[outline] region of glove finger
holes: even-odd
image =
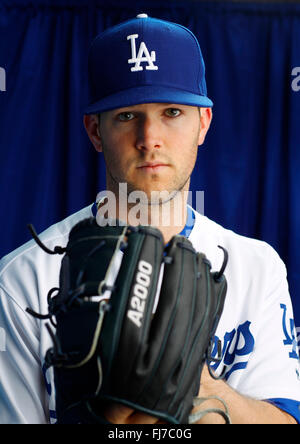
[[[181,365],[181,359],[191,333],[191,322],[195,305],[196,291],[196,254],[189,241],[181,236],[176,236],[171,242],[166,252],[169,259],[165,263],[165,269],[157,308],[151,324],[147,341],[145,341],[135,368],[133,387],[130,391],[135,392],[139,403],[149,405],[150,400],[154,404],[160,399],[164,385],[168,382],[168,403],[176,390],[176,374],[173,382],[172,379],[176,371],[177,367]]]
[[[110,301],[111,310],[106,314],[102,333],[100,337],[100,348],[105,364],[104,374],[110,375],[109,380],[114,380],[114,387],[110,389],[104,385],[103,392],[110,392],[114,391],[118,394],[127,387],[128,376],[135,365],[135,361],[140,354],[141,345],[145,342],[145,338],[150,327],[152,311],[155,299],[156,291],[163,254],[163,243],[161,233],[156,229],[149,227],[140,227],[136,229],[129,228],[127,235],[127,247],[124,251],[122,262]]]

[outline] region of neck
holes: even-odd
[[[143,225],[150,225],[159,229],[163,236],[165,243],[169,242],[172,237],[182,231],[186,223],[187,217],[187,207],[188,191],[182,190],[174,195],[171,199],[164,200],[160,194],[161,198],[153,201],[149,205],[149,202],[144,202],[137,199],[137,202],[129,202],[126,196],[119,193],[117,197],[113,192],[108,192],[106,198],[102,200],[98,206],[97,218],[100,217],[112,219],[118,219],[127,224],[132,226]]]

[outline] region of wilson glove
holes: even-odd
[[[40,244],[47,252],[64,254],[62,261],[58,288],[51,289],[48,296],[49,310],[48,315],[38,315],[28,309],[33,315],[50,319],[56,329],[47,327],[55,345],[47,351],[46,362],[48,366],[54,366],[57,423],[105,423],[105,406],[107,402],[117,402],[174,424],[189,423],[194,400],[198,393],[202,368],[208,356],[216,328],[223,309],[227,286],[223,272],[227,261],[227,250],[222,268],[219,272],[212,272],[210,263],[203,253],[197,253],[187,238],[176,234],[165,247],[161,232],[153,227],[112,226],[100,227],[93,217],[80,222],[71,230],[66,248],[57,247],[53,252]]]

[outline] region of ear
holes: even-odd
[[[88,136],[91,142],[95,148],[98,152],[102,152],[102,144],[99,130],[98,119],[98,115],[94,114],[90,115],[84,115],[83,120],[84,126],[86,130]]]
[[[198,145],[202,145],[204,142],[206,135],[211,123],[212,119],[212,109],[210,108],[200,108],[200,122],[201,126],[199,135],[198,144]]]

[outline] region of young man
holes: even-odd
[[[297,423],[300,418],[300,394],[298,360],[291,302],[287,287],[285,267],[275,251],[267,243],[243,237],[223,228],[187,205],[187,200],[191,174],[195,165],[198,146],[203,144],[212,118],[212,103],[206,95],[203,58],[195,36],[184,27],[167,22],[153,19],[141,14],[136,18],[104,32],[92,44],[89,60],[91,100],[85,111],[84,123],[88,136],[98,152],[102,152],[106,163],[107,181],[106,199],[102,199],[46,230],[40,237],[51,250],[57,245],[66,245],[70,229],[80,220],[93,214],[101,225],[107,215],[134,225],[140,221],[153,224],[161,230],[166,244],[176,233],[187,235],[197,251],[203,251],[211,262],[214,269],[219,269],[223,258],[217,245],[225,247],[230,255],[226,272],[228,288],[224,310],[216,332],[215,341],[222,340],[222,362],[214,365],[213,370],[218,374],[224,371],[224,380],[213,380],[206,367],[201,375],[200,396],[219,396],[227,403],[232,423]],[[49,256],[32,241],[3,258],[0,267],[0,296],[1,300],[0,325],[5,333],[5,349],[0,355],[0,423],[40,423],[55,422],[55,407],[52,369],[43,372],[45,352],[53,343],[42,321],[34,319],[25,311],[27,307],[41,313],[47,312],[47,292],[57,285],[61,258],[57,256]],[[157,419],[123,406],[113,404],[107,407],[106,418],[115,423],[156,423]],[[211,414],[203,418],[201,422],[223,422],[222,417]],[[204,407],[221,407],[218,400],[208,402]],[[139,199],[138,216],[136,209],[136,195]]]

